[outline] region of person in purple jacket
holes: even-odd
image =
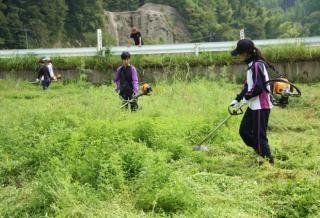
[[[132,111],[136,111],[138,109],[138,105],[137,100],[135,97],[138,93],[138,74],[136,68],[132,65],[130,63],[130,58],[131,56],[129,52],[125,52],[121,53],[122,65],[117,69],[115,79],[116,87],[116,91],[122,98],[124,100],[123,103],[124,105],[129,99],[130,101],[130,107]],[[125,107],[128,108],[128,105]]]
[[[272,165],[275,162],[271,152],[267,135],[267,131],[270,112],[273,106],[271,101],[270,92],[270,86],[266,86],[265,84],[269,79],[268,68],[273,66],[267,62],[258,48],[254,44],[254,42],[248,39],[243,39],[238,41],[236,49],[231,52],[232,56],[239,56],[242,61],[248,65],[246,82],[243,89],[239,95],[237,95],[236,99],[231,102],[230,106],[239,107],[241,99],[248,106],[241,123],[239,133],[246,145],[251,147],[261,156],[269,160]]]

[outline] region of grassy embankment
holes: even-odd
[[[184,70],[191,66],[229,65],[236,63],[240,63],[238,59],[231,57],[230,52],[213,52],[209,53],[200,53],[199,57],[193,54],[175,55],[142,55],[144,56],[137,55],[132,57],[132,62],[138,69],[142,69],[146,67],[171,67],[175,69],[178,68]],[[105,72],[118,66],[120,62],[120,58],[118,56],[108,55],[104,57],[99,56],[93,57],[52,57],[56,69],[94,69]],[[282,62],[293,62],[303,60],[307,61],[310,60],[320,60],[320,47],[314,47],[312,48],[303,46],[289,45],[291,46],[273,47],[262,48],[262,51],[268,60],[273,63]],[[36,70],[38,57],[32,56],[26,56],[28,57],[5,58],[0,60],[0,70],[6,71],[23,70]]]

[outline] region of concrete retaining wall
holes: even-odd
[[[158,67],[152,67],[141,69],[139,71],[140,77],[140,81],[154,81],[170,79],[176,79],[189,80],[193,78],[206,78],[211,80],[213,79],[222,78],[229,79],[235,82],[241,82],[245,79],[246,66],[244,65],[203,66],[193,67],[186,66],[180,65],[182,66]],[[277,70],[287,76],[291,81],[298,82],[307,83],[320,82],[320,61],[298,61],[300,62],[277,63],[275,66]],[[114,74],[114,70],[110,70],[109,72],[102,72],[95,70],[86,69],[85,72],[89,81],[95,84],[109,83],[113,80]],[[0,71],[0,78],[11,77],[30,81],[34,81],[37,73],[29,71]],[[55,74],[59,73],[63,75],[64,80],[78,80],[81,71],[77,69],[69,70],[63,70],[55,69]],[[274,72],[270,72],[270,77],[278,76]]]

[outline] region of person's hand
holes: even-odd
[[[248,99],[247,101],[244,97],[242,101],[244,103],[242,104],[247,104],[248,103]]]
[[[39,82],[40,81],[37,77],[36,80],[36,82]]]
[[[230,104],[230,106],[235,107],[236,107],[240,104],[239,103],[237,100],[233,100]]]

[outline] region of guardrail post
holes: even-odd
[[[195,55],[198,56],[199,56],[199,44],[195,44]]]

